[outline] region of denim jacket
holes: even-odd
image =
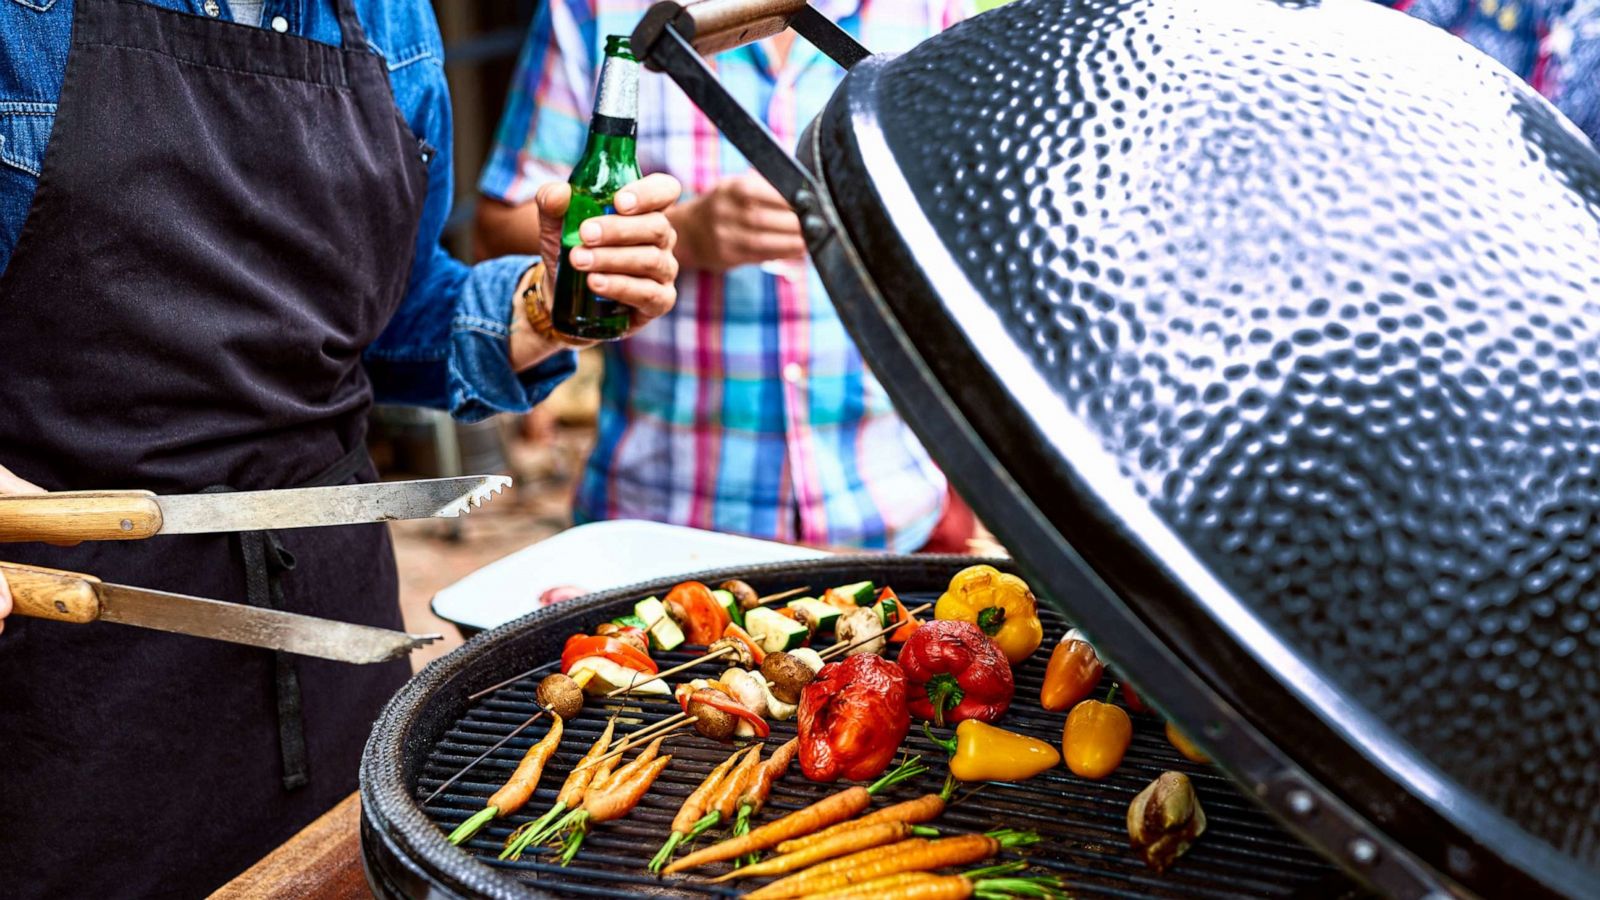
[[[452,123],[439,30],[426,0],[357,0],[356,6],[371,49],[386,60],[396,104],[416,135],[438,150],[430,164],[430,178],[406,297],[379,340],[366,350],[365,361],[378,401],[447,409],[469,422],[497,412],[523,411],[540,400],[575,368],[572,353],[563,353],[519,376],[509,366],[508,327],[515,284],[534,259],[506,256],[470,267],[452,258],[439,243],[453,197]],[[70,44],[74,0],[0,0],[0,273],[7,267],[29,210],[49,138]],[[261,22],[335,46],[341,42],[333,0],[266,0]],[[227,0],[143,0],[187,13],[232,18]],[[266,150],[256,165],[274,164]]]

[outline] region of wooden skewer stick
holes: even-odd
[[[668,669],[646,679],[634,681],[632,684],[616,688],[606,694],[607,697],[614,697],[631,691],[642,685],[661,680],[705,662],[712,660],[729,653],[737,651],[735,647],[725,647]]]
[[[819,656],[826,660],[846,653],[850,650],[870,642],[903,626],[914,616],[931,608],[934,604],[928,603],[912,609],[908,610],[906,618],[895,622],[857,640],[848,644],[836,644],[820,652]]]
[[[690,727],[698,721],[698,717],[678,714],[632,734],[621,745],[599,757],[576,766],[572,771],[578,771],[622,755],[628,751],[662,736]]]
[[[804,586],[792,589],[766,596],[758,598],[757,605],[763,606],[774,603],[800,595],[810,590],[809,586]]]

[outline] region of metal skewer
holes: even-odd
[[[558,658],[500,682],[494,685],[469,695],[467,699],[473,701],[523,679],[558,666],[560,662]]]
[[[541,706],[533,715],[443,783],[425,798],[423,805],[431,802],[441,793],[465,775],[470,770],[523,731],[530,727],[540,718],[545,715],[548,710]]]
[[[622,744],[603,755],[574,767],[571,772],[579,771],[620,756],[628,751],[665,735],[691,726],[698,721],[698,717],[680,713],[663,720],[629,735]]]

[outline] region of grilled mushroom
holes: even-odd
[[[631,645],[648,655],[649,651],[648,640],[639,628],[629,628],[608,622],[597,626],[593,632],[598,636],[607,636],[615,638]]]
[[[695,729],[701,735],[716,741],[728,741],[733,737],[738,723],[737,718],[731,714],[699,700],[692,695],[686,707],[686,713],[696,718]]]
[[[730,592],[735,598],[741,610],[749,610],[760,606],[760,598],[756,591],[748,584],[740,580],[727,580],[720,585],[720,589]]]
[[[877,612],[869,607],[857,607],[842,615],[835,629],[838,640],[842,643],[853,643],[875,632],[880,632],[876,637],[850,649],[845,655],[850,656],[865,654],[881,654],[887,645],[887,637],[882,633],[883,627]]]
[[[766,655],[761,667],[761,673],[771,684],[770,690],[774,697],[785,703],[792,704],[798,703],[802,690],[815,678],[815,672],[794,656],[785,652],[777,652]]]
[[[761,677],[741,668],[729,668],[719,679],[726,689],[738,703],[763,718],[769,717],[766,686]]]
[[[564,674],[555,673],[543,678],[536,690],[536,699],[539,704],[566,720],[574,719],[582,711],[584,704],[584,694],[582,688],[571,678]]]
[[[733,648],[734,653],[722,655],[721,660],[731,666],[748,667],[754,665],[754,658],[749,648],[744,642],[735,638],[727,637],[712,642],[707,648],[707,654],[715,653],[725,648]]]

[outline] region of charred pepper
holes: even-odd
[[[941,620],[959,620],[972,622],[994,640],[1011,663],[1020,662],[1036,651],[1043,639],[1043,630],[1037,611],[1037,603],[1026,583],[1015,575],[1004,574],[989,565],[978,565],[962,570],[953,577],[946,592],[939,599],[935,608],[935,618]]]
[[[877,777],[888,767],[910,727],[905,674],[896,664],[874,655],[857,655],[824,666],[802,692],[798,714],[799,752],[802,771],[812,781],[830,782],[838,779],[861,780]]]
[[[912,715],[939,725],[973,719],[989,722],[996,720],[1009,708],[1014,691],[1014,682],[1009,662],[993,641],[971,622],[955,620],[928,622],[911,634],[900,651],[898,661],[906,677],[909,709]]]

